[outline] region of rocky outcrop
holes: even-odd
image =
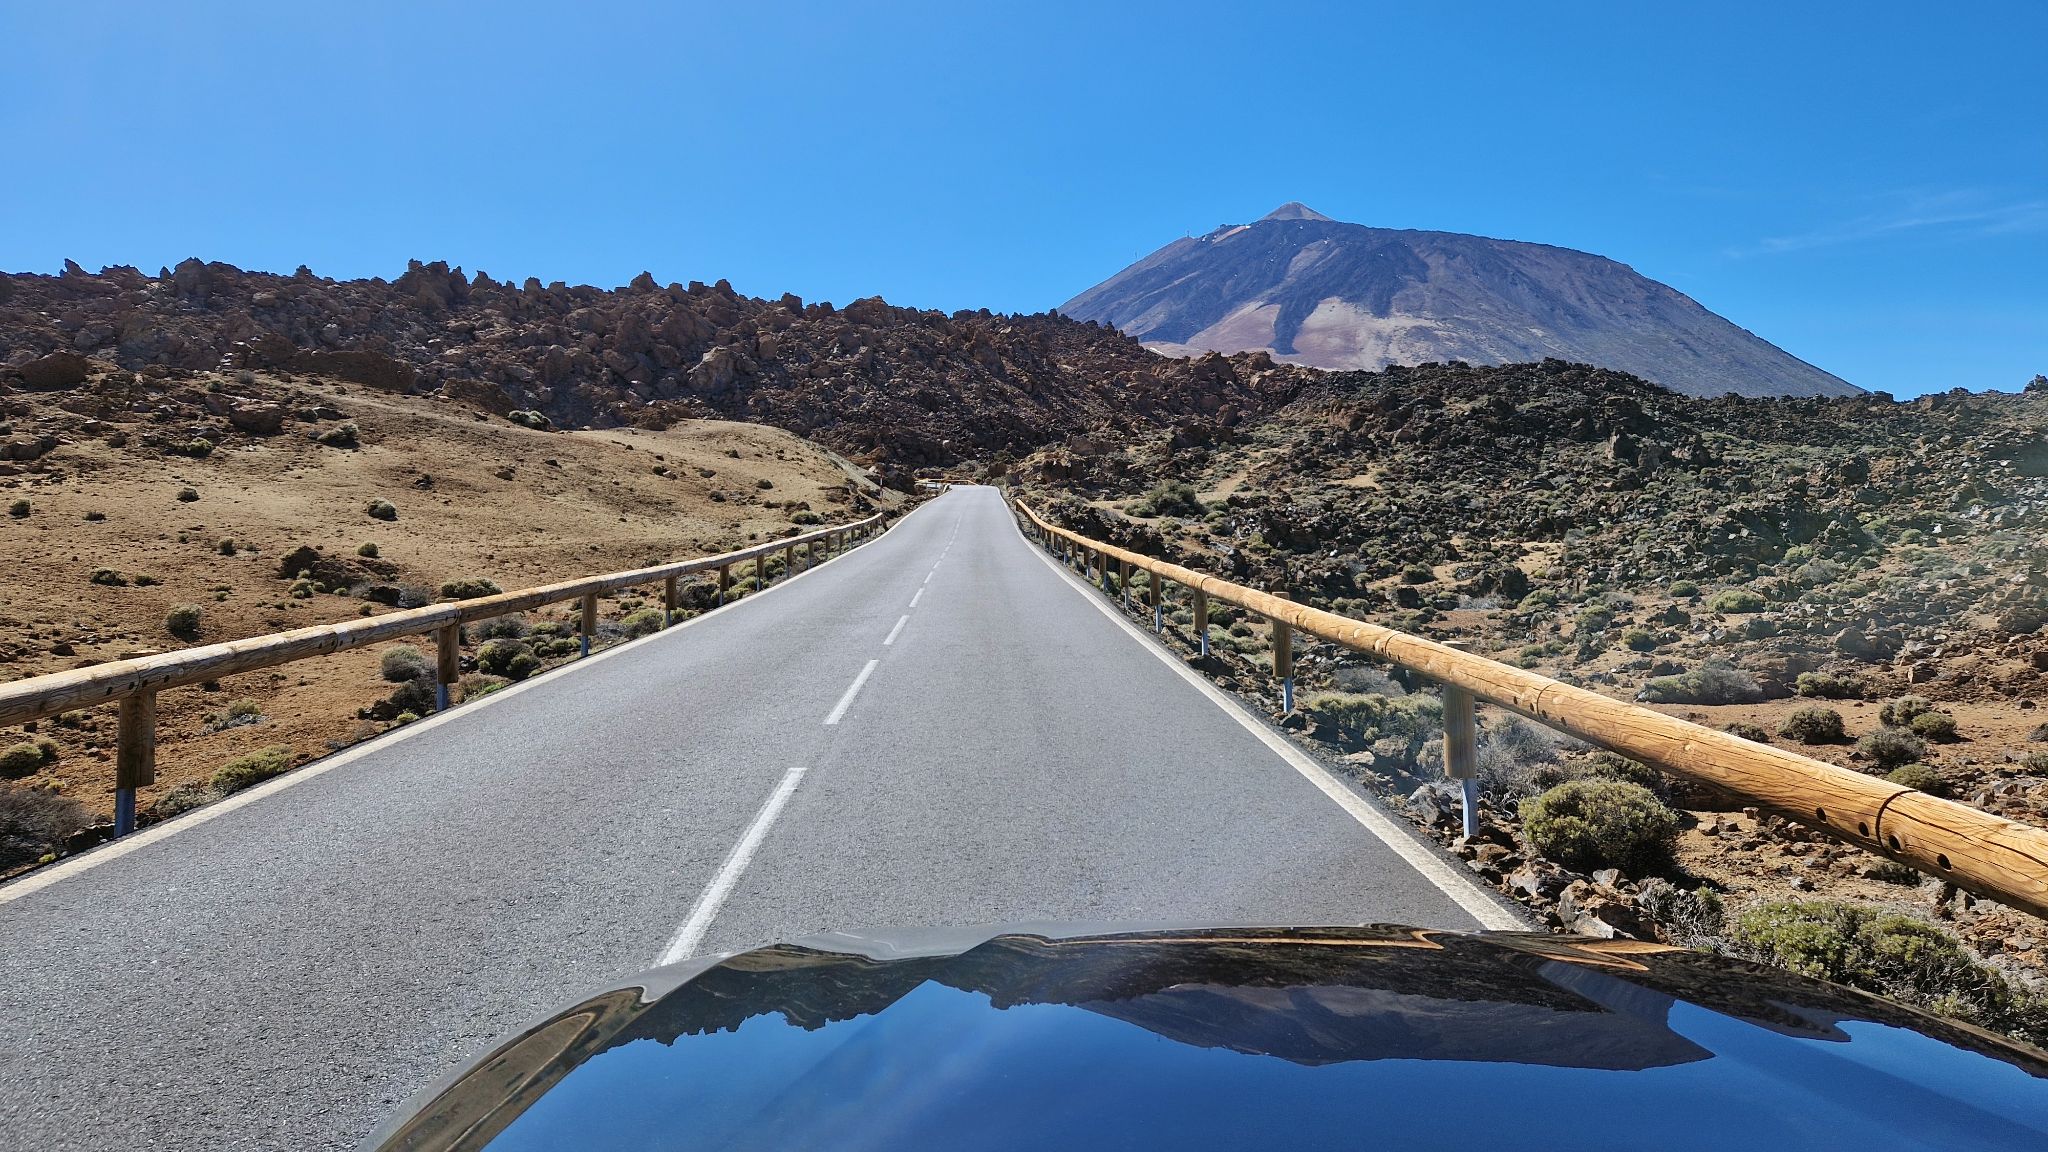
[[[312,375],[390,391],[429,393],[542,427],[659,426],[681,418],[714,416],[775,424],[877,463],[908,467],[1017,457],[1070,435],[1156,431],[1199,444],[1293,396],[1315,373],[1259,356],[1165,359],[1113,330],[1051,314],[939,313],[864,298],[845,305],[741,296],[727,282],[661,285],[645,273],[618,290],[528,280],[517,285],[436,262],[414,262],[395,280],[330,281],[302,268],[287,277],[193,259],[151,277],[121,266],[90,273],[71,264],[61,276],[0,275],[0,356],[29,387],[63,387],[82,382],[91,363],[159,380],[223,369]]]

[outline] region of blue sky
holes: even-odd
[[[949,2],[644,4],[72,3],[0,6],[0,269],[55,271],[64,259],[157,267],[193,254],[253,268],[393,277],[410,257],[448,260],[498,276],[620,285],[645,268],[664,281],[726,278],[748,293],[1031,312],[1055,305],[1161,244],[1297,200],[1356,223],[1472,232],[1586,249],[1622,261],[1850,381],[1904,395],[1953,387],[2017,389],[2048,360],[2048,4],[1350,3],[1316,4]]]

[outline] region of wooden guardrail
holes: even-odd
[[[732,585],[732,568],[753,560],[756,588],[767,586],[767,556],[784,552],[786,573],[796,571],[798,547],[814,562],[820,544],[828,555],[872,534],[886,517],[880,513],[854,523],[820,529],[719,555],[593,576],[532,588],[112,662],[0,684],[0,726],[14,725],[74,709],[118,701],[120,706],[116,756],[116,836],[133,830],[135,789],[154,782],[156,696],[159,691],[410,636],[433,633],[436,639],[437,708],[450,707],[451,689],[459,677],[460,627],[465,623],[581,599],[581,651],[587,656],[598,627],[598,600],[603,595],[660,582],[664,587],[664,628],[674,622],[683,576],[716,571],[719,603]]]
[[[1117,564],[1126,580],[1133,567],[1151,574],[1150,599],[1159,628],[1162,580],[1189,590],[1196,632],[1206,654],[1208,605],[1212,598],[1241,606],[1273,623],[1275,669],[1292,704],[1291,634],[1297,630],[1414,670],[1438,682],[1444,690],[1447,773],[1466,782],[1473,779],[1476,737],[1472,709],[1475,698],[1682,777],[1718,786],[1764,809],[1906,864],[1977,894],[2048,917],[2048,831],[1907,787],[1692,723],[1400,631],[1326,612],[1086,537],[1047,522],[1019,500],[1013,506],[1026,530],[1070,562],[1099,571],[1107,588],[1109,564]],[[1466,817],[1470,828],[1474,792],[1467,783]]]

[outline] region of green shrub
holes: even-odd
[[[1887,771],[1922,759],[1926,752],[1925,743],[1917,736],[1895,729],[1881,729],[1863,736],[1858,742],[1858,749],[1881,770]]]
[[[1795,679],[1795,690],[1799,696],[1833,699],[1859,698],[1863,692],[1862,682],[1855,677],[1821,672],[1802,672]]]
[[[419,648],[410,644],[397,644],[386,650],[380,657],[380,673],[383,679],[393,683],[424,678],[432,675],[433,670],[431,662]]]
[[[1933,795],[1944,795],[1947,790],[1945,782],[1936,769],[1923,763],[1910,763],[1892,770],[1886,776],[1887,781]]]
[[[158,578],[151,574],[139,574],[134,577],[134,584],[139,587],[144,587],[157,586],[160,582]]]
[[[531,651],[516,654],[507,662],[505,675],[512,680],[520,682],[543,669],[542,659]]]
[[[457,600],[465,600],[500,594],[501,588],[493,581],[483,578],[466,578],[444,582],[439,589],[441,597]]]
[[[477,656],[478,669],[488,674],[507,677],[516,680],[523,679],[534,669],[530,668],[525,674],[513,675],[512,665],[520,656],[533,657],[533,650],[523,641],[508,638],[489,641],[479,648]]]
[[[1733,735],[1759,743],[1770,743],[1770,735],[1767,730],[1756,724],[1738,721],[1725,725],[1723,730]]]
[[[222,712],[223,718],[232,723],[249,723],[261,717],[261,707],[255,700],[247,698],[237,698],[229,702]]]
[[[538,628],[530,629],[525,619],[517,614],[487,618],[474,626],[477,635],[481,640],[500,639],[519,639],[527,636],[530,630],[534,635],[552,635],[552,625],[546,626],[548,631]]]
[[[1134,512],[1142,516],[1164,516],[1201,517],[1207,510],[1193,487],[1185,482],[1165,481],[1152,488]]]
[[[237,554],[238,544],[231,538],[222,538],[217,545],[217,552],[224,556],[233,556]]]
[[[1838,742],[1845,738],[1846,732],[1842,715],[1833,709],[1819,706],[1810,706],[1797,709],[1787,716],[1779,730],[1779,734],[1804,744],[1813,745]]]
[[[106,517],[104,513],[100,511],[88,511],[84,516],[85,521],[90,522],[101,522],[105,521]]]
[[[1913,733],[1926,739],[1941,743],[1952,742],[1958,738],[1957,725],[1952,714],[1942,711],[1926,711],[1913,717],[1908,726]]]
[[[1651,680],[1638,694],[1638,699],[1658,703],[1714,705],[1751,702],[1761,698],[1762,692],[1753,677],[1722,660],[1710,659],[1689,672]]]
[[[371,518],[384,521],[395,521],[398,517],[398,512],[394,504],[386,499],[378,498],[370,501],[366,507],[366,512]]]
[[[2038,1042],[2048,1030],[2048,1004],[1971,956],[1955,938],[1932,924],[1872,907],[1833,901],[1767,902],[1745,911],[1736,920],[1728,938],[1737,951],[1806,976],[1829,980],[2006,1033],[2024,1041]]]
[[[210,455],[215,448],[213,443],[202,438],[195,438],[170,446],[165,450],[173,454],[181,455],[197,459],[202,459]]]
[[[620,626],[624,634],[629,638],[639,638],[661,630],[665,623],[665,614],[663,608],[649,607],[631,613],[621,620]]]
[[[379,546],[373,542],[366,542],[358,546],[357,555],[364,558],[377,558],[379,554]]]
[[[817,512],[805,509],[797,511],[791,514],[790,519],[793,524],[804,526],[817,525],[823,523],[823,517]]]
[[[1651,766],[1602,748],[1592,753],[1585,763],[1585,770],[1590,777],[1634,784],[1661,796],[1668,787],[1668,783],[1661,772]]]
[[[187,486],[180,488],[176,494],[176,499],[180,502],[196,502],[201,497],[195,488]]]
[[[1612,865],[1635,877],[1667,864],[1680,827],[1680,816],[1642,785],[1619,780],[1590,778],[1566,782],[1522,804],[1520,811],[1528,838],[1544,855],[1567,867],[1583,872]]]
[[[1584,609],[1575,615],[1573,623],[1578,633],[1582,635],[1603,632],[1613,623],[1614,615],[1613,610],[1604,604],[1595,604]]]
[[[0,870],[33,863],[60,849],[65,839],[86,827],[89,822],[87,810],[77,801],[45,789],[0,784]]]
[[[15,499],[9,506],[9,515],[14,518],[19,519],[28,517],[32,510],[32,504],[26,499]]]
[[[359,446],[360,438],[360,429],[354,422],[346,422],[324,430],[317,434],[316,441],[322,445],[346,449],[353,449]]]
[[[1662,641],[1657,632],[1643,626],[1631,626],[1622,631],[1621,640],[1625,647],[1636,651],[1647,652],[1658,648]]]
[[[0,751],[0,777],[15,779],[31,775],[41,770],[45,762],[41,749],[33,742],[21,742]]]
[[[1699,593],[1699,585],[1693,580],[1681,579],[1672,582],[1669,588],[1669,594],[1673,597],[1679,599],[1689,599],[1696,598]]]
[[[128,579],[119,572],[108,568],[95,569],[89,578],[90,583],[97,585],[115,587],[124,587],[128,585]]]
[[[1881,706],[1879,716],[1881,723],[1887,726],[1905,727],[1910,725],[1914,718],[1935,709],[1933,703],[1925,697],[1916,695],[1906,695],[1886,702]]]
[[[166,630],[174,637],[185,640],[196,640],[200,634],[201,609],[198,605],[188,604],[174,606],[167,614],[165,620]]]
[[[1400,582],[1407,585],[1418,585],[1432,582],[1435,578],[1433,570],[1427,565],[1419,563],[1410,563],[1402,567],[1399,574]]]
[[[1712,598],[1708,604],[1709,610],[1719,613],[1730,614],[1752,613],[1762,611],[1766,606],[1767,602],[1763,596],[1754,590],[1745,588],[1731,588],[1723,591]]]
[[[240,757],[221,767],[212,777],[211,784],[215,791],[224,796],[229,795],[287,771],[292,767],[292,749],[284,746],[273,746]]]

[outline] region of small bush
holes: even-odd
[[[2026,738],[2033,742],[2048,742],[2048,723],[2043,723],[2030,730]]]
[[[85,521],[90,522],[101,522],[105,521],[106,517],[104,513],[100,511],[88,511],[84,516]]]
[[[321,431],[315,438],[321,445],[352,450],[360,445],[360,429],[354,422],[346,422]]]
[[[505,639],[519,639],[529,635],[529,626],[523,617],[516,615],[505,615],[486,619],[474,626],[476,634],[480,640]]]
[[[1849,699],[1861,697],[1863,691],[1863,684],[1856,677],[1819,672],[1803,672],[1798,675],[1795,682],[1795,691],[1799,696],[1830,699]]]
[[[1762,611],[1768,603],[1762,595],[1753,590],[1744,588],[1731,588],[1723,591],[1712,598],[1708,604],[1708,609],[1716,613],[1731,614],[1752,613]]]
[[[1733,735],[1759,743],[1770,743],[1770,735],[1767,730],[1756,724],[1738,721],[1725,725],[1723,730]]]
[[[1845,738],[1846,732],[1842,716],[1834,709],[1816,706],[1798,708],[1787,717],[1779,729],[1779,734],[1804,744],[1813,745],[1838,742]]]
[[[358,546],[357,555],[364,558],[377,558],[379,554],[379,546],[373,542],[366,542]]]
[[[1943,795],[1946,791],[1946,784],[1936,769],[1922,763],[1911,763],[1892,770],[1886,776],[1887,781],[1933,795]]]
[[[1429,566],[1418,563],[1411,563],[1404,566],[1401,570],[1399,576],[1401,583],[1409,585],[1418,585],[1432,582],[1435,578],[1433,570]]]
[[[421,677],[400,682],[387,698],[390,704],[398,711],[423,715],[435,711],[437,703],[438,685],[432,677]]]
[[[10,503],[8,511],[12,518],[20,519],[28,517],[32,510],[32,504],[26,499],[18,499]]]
[[[0,785],[0,870],[32,863],[59,849],[67,838],[85,828],[89,821],[85,808],[73,799],[40,788]]]
[[[1879,711],[1880,722],[1887,726],[1902,727],[1909,726],[1915,717],[1933,710],[1934,704],[1924,696],[1908,695],[1884,702]]]
[[[240,757],[221,767],[211,778],[212,788],[224,797],[287,771],[292,767],[292,749],[284,746],[273,746]]]
[[[210,455],[216,446],[211,442],[202,438],[194,438],[187,441],[169,446],[166,450],[171,453],[198,459],[202,459]]]
[[[1917,736],[1895,729],[1881,729],[1863,736],[1858,742],[1858,749],[1881,770],[1887,771],[1922,759],[1926,752],[1925,743]]]
[[[756,480],[756,488],[760,490],[768,490],[774,488],[773,482],[766,477]]]
[[[174,637],[185,640],[196,640],[200,634],[201,610],[198,605],[182,604],[174,607],[168,612],[165,621],[165,628]]]
[[[2023,769],[2029,772],[2039,774],[2048,774],[2048,751],[2041,751],[2037,750],[2028,752],[2021,757],[2019,761]]]
[[[410,644],[397,644],[385,651],[380,658],[380,673],[383,679],[394,683],[418,679],[431,676],[433,671],[431,662],[419,648]]]
[[[180,488],[176,494],[176,499],[180,502],[195,502],[200,499],[200,495],[195,488],[187,486]]]
[[[533,657],[533,650],[523,641],[508,638],[488,641],[478,649],[477,662],[479,670],[491,675],[504,676],[510,679],[520,680],[531,674],[533,668],[529,667],[525,673],[515,675],[511,667],[520,656]]]
[[[1621,781],[1637,785],[1662,797],[1669,786],[1662,773],[1646,764],[1605,749],[1594,751],[1585,764],[1586,775],[1594,778]]]
[[[622,619],[619,626],[627,638],[639,638],[661,630],[665,623],[665,614],[662,608],[648,607],[631,613]]]
[[[394,504],[386,499],[378,498],[370,501],[366,507],[366,512],[371,518],[383,521],[395,521],[398,517],[398,511]]]
[[[512,680],[520,682],[543,669],[542,659],[532,651],[515,654],[505,665],[506,669],[505,675]],[[575,642],[569,642],[573,649]]]
[[[1658,703],[1714,705],[1753,702],[1762,696],[1761,690],[1752,676],[1721,660],[1709,659],[1690,672],[1651,680],[1637,696],[1641,700]]]
[[[33,742],[20,742],[0,752],[0,778],[17,779],[39,772],[45,763],[41,750]]]
[[[124,587],[128,585],[128,579],[119,572],[108,568],[101,568],[94,571],[89,578],[91,584],[114,587]]]
[[[1652,651],[1661,645],[1661,639],[1656,632],[1648,628],[1640,626],[1632,626],[1622,630],[1621,639],[1624,646],[1632,650],[1644,652]]]
[[[1699,593],[1699,585],[1693,580],[1680,579],[1672,582],[1669,588],[1669,592],[1672,597],[1679,599],[1689,599],[1696,598]]]
[[[231,538],[223,538],[218,541],[217,552],[223,556],[233,556],[237,554],[238,550],[237,542]]]
[[[1940,743],[1954,742],[1958,737],[1957,725],[1953,715],[1943,711],[1926,711],[1913,717],[1908,726],[1913,733],[1923,738]]]
[[[439,590],[442,597],[458,600],[465,600],[500,594],[501,589],[495,582],[484,578],[465,578],[442,583]]]
[[[160,582],[156,576],[149,574],[139,574],[134,577],[134,584],[139,587],[144,587],[157,586]]]
[[[1167,481],[1157,485],[1144,497],[1142,515],[1161,516],[1199,517],[1207,511],[1192,485],[1182,482]]]
[[[1636,877],[1667,864],[1680,827],[1680,816],[1643,786],[1619,780],[1584,779],[1566,782],[1521,805],[1524,828],[1532,843],[1546,856],[1573,870],[1588,871],[1610,865]]]
[[[817,525],[823,523],[823,517],[815,511],[807,510],[799,510],[791,514],[790,519],[793,524],[804,526]]]

